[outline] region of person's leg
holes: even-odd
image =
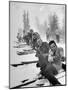
[[[60,85],[62,85],[60,83],[55,77],[52,73],[48,72],[45,74],[45,78],[47,78],[53,86]]]
[[[66,64],[62,64],[62,68],[63,68],[65,72],[66,70]]]
[[[58,73],[57,72],[55,68],[53,66],[49,65],[48,65],[45,70],[42,70],[41,73],[44,77],[48,79],[53,86],[60,85],[61,85],[59,81],[56,79],[54,75]]]

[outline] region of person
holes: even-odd
[[[59,72],[59,70],[63,68],[65,72],[66,71],[66,65],[62,63],[62,57],[63,57],[63,49],[62,48],[58,48],[54,40],[53,40],[49,42],[49,47],[50,47],[50,55],[52,55],[50,56],[52,58],[48,61],[51,62],[54,67],[56,68],[57,71]],[[51,56],[52,56],[52,57]]]
[[[28,34],[27,34],[23,36],[23,40],[25,41],[28,46],[29,44],[29,38]]]
[[[39,46],[36,51],[37,51],[36,54],[36,55],[39,59],[38,63],[36,65],[38,68],[39,66],[41,71],[40,72],[41,75],[48,79],[53,86],[57,85],[61,85],[59,81],[56,79],[54,75],[58,74],[58,73],[55,67],[48,61],[49,49],[49,44],[46,42],[42,42],[42,40],[38,42]]]
[[[34,33],[33,29],[29,29],[31,30],[28,32],[29,42],[29,43],[32,47],[32,45],[33,33]]]
[[[32,43],[32,38],[34,31],[33,33],[33,29],[30,29],[30,31],[26,33],[27,34],[23,36],[24,41],[29,45],[33,44]]]
[[[38,44],[37,43],[40,39],[41,41],[40,35],[36,32],[33,33],[32,44],[33,44],[32,47],[34,49],[38,47]]]

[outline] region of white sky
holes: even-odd
[[[46,20],[48,23],[48,16],[51,14],[56,13],[58,17],[59,21],[59,24],[61,28],[62,26],[62,22],[64,18],[65,20],[65,6],[63,5],[58,5],[44,4],[37,4],[33,3],[35,4],[31,3],[23,3],[11,2],[10,5],[10,32],[12,41],[15,41],[17,33],[19,28],[22,28],[23,30],[23,16],[22,16],[24,12],[24,10],[29,11],[29,15],[30,23],[31,28],[32,28],[36,31],[37,30],[36,25],[36,15],[38,17],[41,24],[44,24],[42,23]]]

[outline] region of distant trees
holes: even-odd
[[[55,32],[58,28],[58,18],[56,14],[52,15],[50,15],[49,18],[49,24],[51,33],[55,33]]]
[[[20,27],[18,30],[17,37],[18,42],[24,41],[23,40],[23,38],[27,33],[30,29],[29,19],[29,15],[28,10],[26,13],[24,10],[23,19],[23,31]]]
[[[54,12],[54,14],[49,16],[49,28],[48,28],[46,33],[47,39],[53,39],[57,41],[58,43],[60,41],[59,28],[58,22],[58,18],[56,14]]]
[[[63,22],[61,24],[63,23],[63,26],[62,24],[60,28],[59,21],[59,19],[56,13],[52,13],[54,14],[50,14],[48,19],[49,23],[48,23],[44,20],[43,24],[42,22],[41,24],[40,21],[38,17],[36,17],[36,26],[38,30],[38,31],[41,36],[42,37],[46,36],[46,38],[48,41],[53,40],[54,40],[58,43],[62,41],[63,43],[65,40],[65,20],[63,20]]]
[[[62,42],[66,41],[65,40],[65,20],[63,18],[62,27],[61,28],[59,27],[58,18],[56,14],[54,12],[54,14],[49,16],[49,29],[47,31],[47,38],[50,39],[48,38],[53,39],[57,41],[57,43]]]
[[[42,23],[41,24],[38,17],[34,18],[36,19],[36,27],[38,31],[41,36],[42,37],[46,36],[46,32],[48,27],[47,24],[47,22],[45,21]]]
[[[42,24],[37,16],[35,17],[37,32],[41,35],[39,36],[45,40],[49,40],[47,41],[51,40],[55,40],[59,43],[61,41],[65,41],[65,20],[63,20],[63,24],[61,29],[59,26],[59,22],[58,24],[59,20],[58,17],[56,13],[52,13],[54,14],[50,14],[48,18],[49,24],[45,19],[43,23]],[[17,38],[19,42],[21,42],[24,36],[26,39],[25,35],[26,37],[29,31],[30,33],[30,28],[29,15],[28,10],[26,13],[24,10],[23,19],[23,30],[19,29],[17,34]],[[22,35],[23,35],[23,36],[22,37]]]
[[[17,38],[18,42],[21,42],[23,37],[23,32],[22,34],[23,30],[20,28],[18,29]]]
[[[28,32],[30,28],[29,19],[29,14],[27,10],[27,14],[24,10],[23,19],[23,33],[24,35]]]
[[[65,24],[65,20],[63,18],[62,30],[62,31],[60,32],[61,36],[62,39],[64,43],[65,41],[65,36],[66,38],[65,34],[66,36]]]

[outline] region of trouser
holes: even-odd
[[[63,68],[65,72],[66,70],[66,64],[62,64],[62,68]]]
[[[54,75],[58,74],[57,70],[55,69],[56,68],[51,65],[47,65],[45,69],[43,68],[41,68],[41,73],[44,77],[48,79],[53,86],[57,85],[61,85],[60,82],[56,79]]]

